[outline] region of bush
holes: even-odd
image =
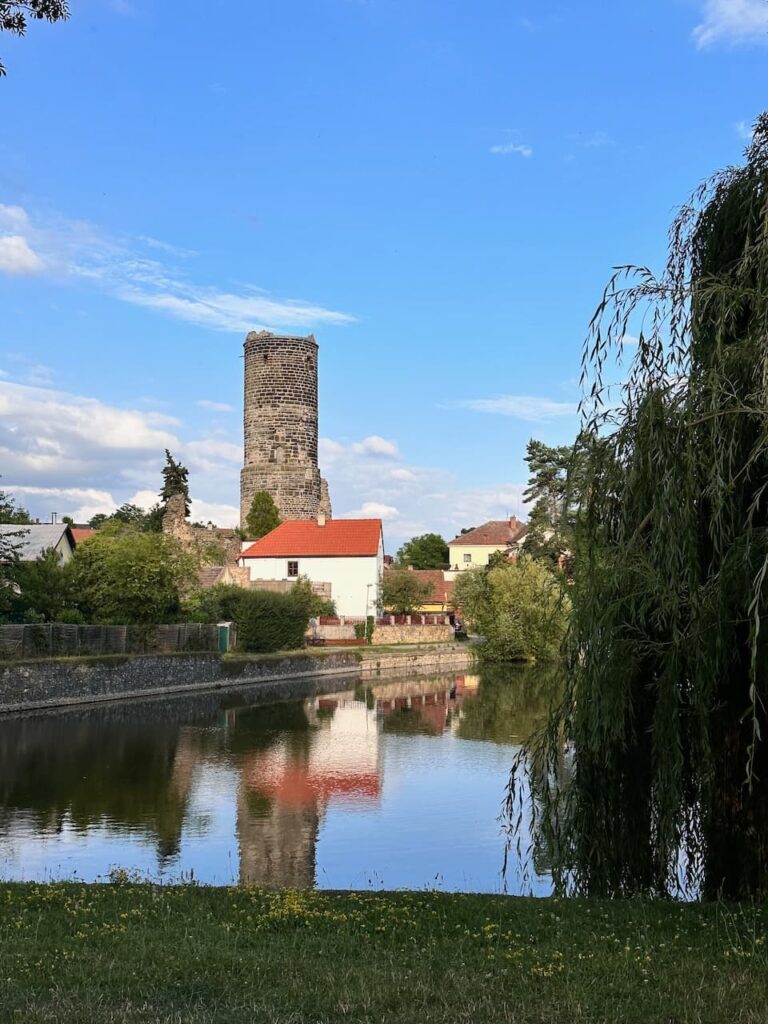
[[[286,594],[257,590],[242,590],[236,616],[238,647],[244,651],[255,652],[268,652],[280,650],[289,650],[303,647],[309,616],[306,601],[293,592]]]
[[[557,657],[567,628],[570,602],[559,578],[542,564],[522,557],[516,562],[468,570],[460,574],[455,582],[454,601],[461,610],[465,622],[484,638],[482,655],[490,661],[552,660]]]

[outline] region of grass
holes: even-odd
[[[322,1024],[326,1022],[571,1024],[617,1021],[668,1024],[768,1021],[768,966],[765,911],[759,907],[639,902],[560,901],[433,893],[323,893],[118,884],[114,885],[55,884],[0,884],[0,1021],[108,1024],[204,1024]]]

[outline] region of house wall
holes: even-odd
[[[287,580],[288,561],[298,561],[298,573],[306,576],[314,583],[331,583],[331,596],[339,615],[362,617],[368,614],[376,614],[380,578],[383,570],[383,553],[380,549],[379,556],[359,557],[346,557],[253,558],[243,559],[242,564],[248,567],[251,580]]]
[[[55,549],[60,557],[61,564],[65,564],[71,560],[74,552],[65,532],[61,538]]]
[[[461,571],[474,567],[487,565],[491,555],[498,551],[504,550],[504,546],[484,545],[470,545],[456,544],[449,546],[449,560],[451,572],[456,566]],[[469,554],[472,560],[468,563],[464,561],[465,554]]]

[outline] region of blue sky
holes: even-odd
[[[42,518],[54,510],[83,517],[130,499],[147,502],[158,487],[163,447],[169,446],[189,464],[195,514],[228,525],[236,515],[241,437],[241,343],[251,327],[315,333],[320,345],[321,452],[336,515],[383,514],[389,549],[413,533],[436,529],[445,534],[519,510],[527,438],[562,444],[575,436],[580,349],[586,326],[613,265],[626,262],[662,264],[667,227],[677,205],[711,171],[740,159],[749,125],[764,106],[768,5],[759,0],[653,0],[629,4],[443,0],[260,0],[189,4],[173,0],[74,0],[67,25],[32,24],[25,40],[0,35],[0,53],[9,75],[0,81],[0,465],[4,485]]]

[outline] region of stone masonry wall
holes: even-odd
[[[283,518],[315,518],[320,508],[323,496],[318,461],[318,348],[313,336],[303,337],[276,335],[264,331],[248,333],[244,345],[244,466],[241,476],[241,526],[244,526],[253,496],[260,489],[271,494]]]
[[[290,655],[234,658],[211,654],[154,655],[32,661],[0,666],[0,713],[161,695],[216,688],[231,691],[254,684],[263,700],[297,700],[324,688],[329,691],[339,689],[339,680],[345,679],[344,686],[354,685],[355,681],[432,673],[461,672],[473,666],[473,654],[467,644],[454,644],[429,650],[382,654],[358,649],[313,656],[299,652]]]
[[[430,625],[413,624],[409,625],[376,625],[371,642],[375,645],[387,645],[433,643],[448,643],[454,641],[454,628],[450,625]]]

